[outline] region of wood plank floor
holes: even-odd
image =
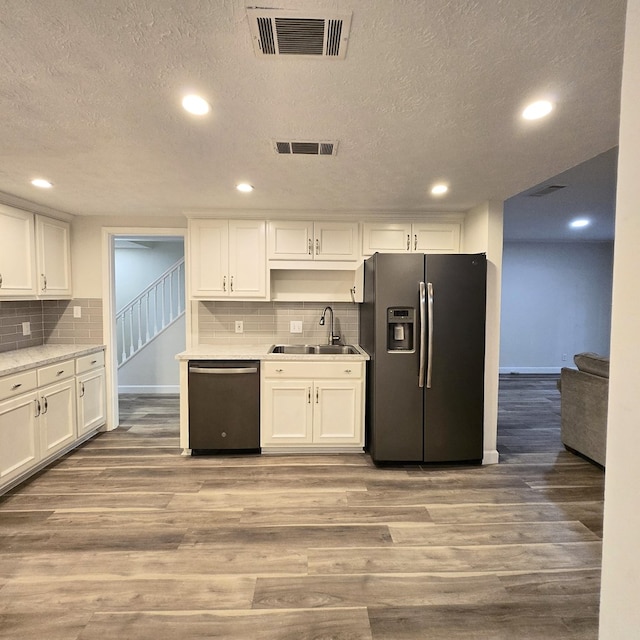
[[[138,397],[122,399],[123,427],[101,435],[0,499],[0,638],[49,640],[162,639],[296,640],[531,639],[597,639],[604,472],[563,449],[559,437],[559,397],[553,377],[508,376],[501,380],[499,422],[501,464],[484,467],[431,467],[375,468],[366,455],[266,457],[181,457],[178,445],[178,398]]]

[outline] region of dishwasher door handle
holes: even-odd
[[[238,368],[216,368],[194,367],[189,367],[189,373],[222,375],[243,374],[254,374],[258,373],[258,368],[254,367]]]

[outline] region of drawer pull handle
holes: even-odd
[[[283,372],[283,369],[281,368],[279,368],[275,370],[278,374],[279,373]]]
[[[17,389],[22,386],[22,383],[15,383],[11,388],[11,390],[13,390]]]
[[[57,371],[56,376],[58,376],[62,375],[65,371],[64,369],[62,370]]]
[[[46,397],[43,397],[43,401],[44,407],[41,413],[43,414],[43,415],[47,413],[48,409],[48,402]]]
[[[80,383],[81,391],[78,397],[83,397],[85,394],[85,386],[83,382]]]
[[[34,400],[35,404],[35,408],[36,410],[35,417],[39,417],[39,416],[41,412],[41,407],[40,403],[38,399],[36,399]]]
[[[308,387],[308,404],[311,404],[311,387]]]
[[[320,403],[319,402],[319,390],[320,389],[316,388],[316,404]]]
[[[97,360],[92,360],[90,364],[92,364],[92,365],[97,363]]]
[[[353,371],[351,369],[347,369],[346,368],[345,373],[349,374]]]

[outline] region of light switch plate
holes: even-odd
[[[22,332],[23,336],[26,336],[31,335],[30,322],[23,322],[22,325]]]
[[[81,318],[81,306],[73,306],[73,317],[76,318]]]
[[[243,321],[241,320],[236,320],[235,323],[235,333],[239,333],[239,334],[243,333]]]
[[[290,333],[294,334],[301,334],[303,331],[303,325],[302,321],[290,321]]]

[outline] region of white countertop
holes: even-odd
[[[352,345],[359,350],[359,354],[283,354],[279,353],[273,354],[268,353],[272,344],[221,345],[213,345],[201,344],[177,354],[176,359],[181,360],[195,360],[216,359],[239,360],[249,359],[260,360],[294,360],[339,361],[360,361],[369,359],[368,354],[358,345]]]
[[[0,376],[12,374],[24,370],[49,364],[70,358],[73,358],[104,350],[104,345],[68,345],[51,344],[21,349],[0,353]]]

